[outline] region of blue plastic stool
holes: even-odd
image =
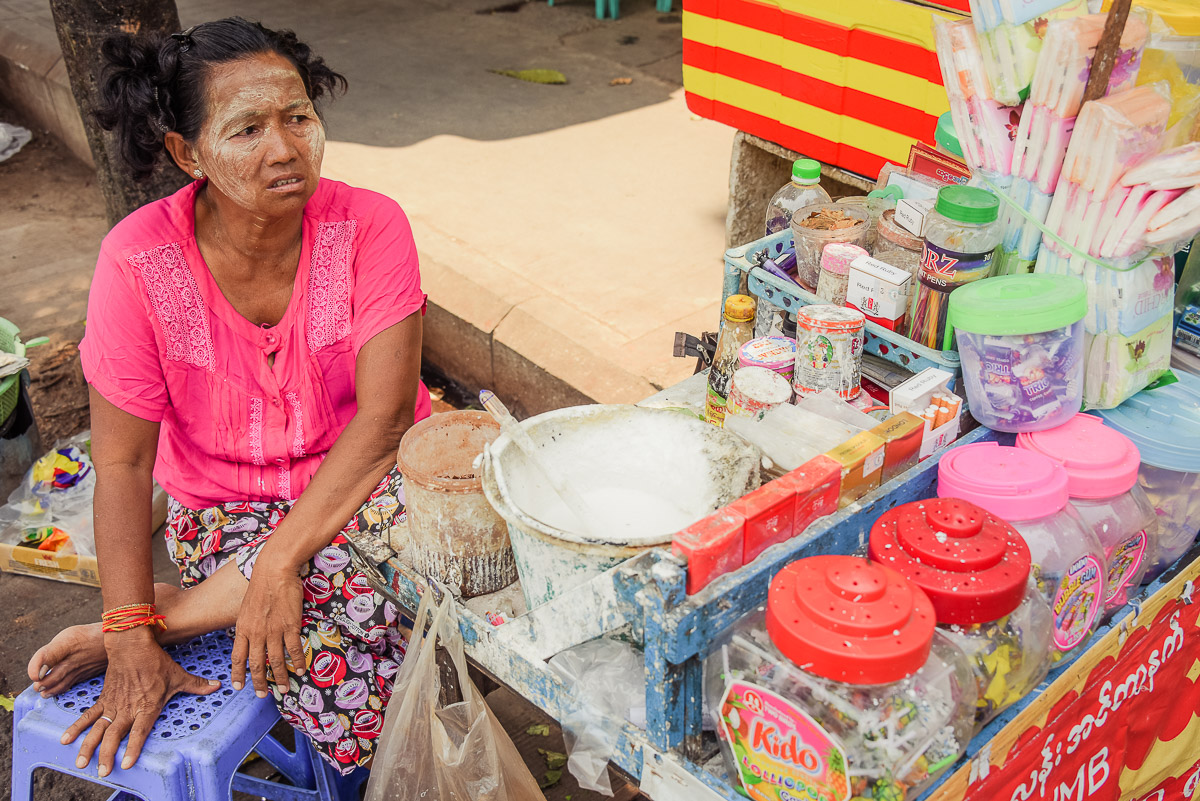
[[[120,769],[119,758],[112,773],[102,780],[96,776],[96,756],[84,771],[74,767],[80,741],[64,746],[59,742],[64,730],[98,698],[103,685],[102,676],[85,681],[56,698],[44,699],[30,687],[14,703],[12,801],[32,801],[33,770],[39,766],[77,776],[118,790],[109,800],[138,797],[153,801],[229,801],[233,789],[277,801],[357,801],[359,787],[369,775],[364,769],[343,778],[320,758],[306,738],[297,733],[298,748],[292,752],[266,733],[281,719],[272,699],[258,699],[249,685],[238,693],[229,686],[232,641],[221,631],[166,649],[190,673],[223,681],[223,688],[208,696],[179,695],[168,702],[146,742],[138,762],[128,770]],[[291,786],[237,773],[239,766],[253,750],[291,782]]]

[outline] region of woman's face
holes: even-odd
[[[317,188],[324,147],[324,130],[297,71],[288,59],[272,52],[214,66],[207,75],[207,119],[193,144],[196,160],[210,182],[209,186],[244,209],[264,217],[281,217],[302,209]]]

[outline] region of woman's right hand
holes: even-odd
[[[98,746],[99,777],[104,778],[112,771],[119,745],[127,733],[130,737],[120,766],[126,770],[135,763],[149,734],[163,707],[176,694],[182,692],[198,695],[207,695],[220,688],[220,681],[205,679],[189,673],[171,659],[157,642],[148,626],[123,632],[105,634],[105,644],[109,661],[102,691],[96,703],[65,731],[61,743],[71,744],[85,729],[91,729],[82,742],[76,764],[79,769],[87,767]]]

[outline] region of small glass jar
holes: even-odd
[[[1137,484],[1140,461],[1138,449],[1128,437],[1108,426],[1097,416],[1079,413],[1063,425],[1051,430],[1018,435],[1016,442],[1018,447],[1041,453],[1064,465],[1068,475],[1071,504],[1098,539],[1106,554],[1106,608],[1112,609],[1126,604],[1131,592],[1135,593],[1158,550],[1158,521],[1147,495]]]
[[[885,567],[851,556],[815,556],[789,564],[771,582],[766,606],[737,622],[704,662],[705,699],[716,726],[721,750],[733,781],[744,789],[777,787],[793,798],[854,797],[913,799],[958,760],[971,735],[977,685],[962,651],[935,629],[933,610],[927,597],[906,578]]]
[[[911,302],[912,288],[916,283],[925,241],[923,237],[917,237],[897,223],[894,218],[894,210],[886,210],[880,218],[877,227],[877,234],[873,257],[896,268],[903,270],[912,276],[909,286],[908,298]]]
[[[1081,652],[1102,620],[1107,573],[1104,550],[1096,537],[1069,504],[1067,471],[1051,458],[1032,451],[988,442],[961,446],[948,451],[938,464],[938,497],[965,499],[1009,523],[1023,537],[1032,555],[1032,578],[1053,613],[1051,662],[1058,663]]]
[[[822,251],[820,266],[820,275],[816,291],[817,296],[828,303],[838,306],[845,306],[848,288],[850,264],[857,258],[869,255],[865,249],[853,244],[836,242],[825,245]]]
[[[910,338],[932,349],[942,349],[949,295],[958,287],[990,276],[994,252],[1002,240],[1003,229],[998,217],[999,199],[988,191],[974,187],[953,185],[940,188],[934,209],[925,218],[925,243],[909,316]]]
[[[834,242],[846,242],[865,247],[872,233],[869,212],[860,206],[846,204],[818,203],[798,209],[792,218],[791,225],[796,255],[796,280],[810,292],[815,292],[819,279],[821,255],[825,245]]]
[[[932,601],[939,629],[969,656],[979,689],[975,714],[976,733],[994,717],[1038,686],[1050,668],[1052,626],[1049,605],[1029,579],[1032,565],[1030,551],[1020,534],[1006,522],[969,502],[957,499],[934,499],[903,504],[883,514],[872,527],[869,542],[869,558],[904,575],[920,587]]]

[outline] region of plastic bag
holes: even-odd
[[[0,508],[0,541],[64,555],[73,553],[92,557],[95,549],[92,510],[96,477],[90,454],[90,433],[86,431],[65,440],[61,440],[28,470],[21,484],[9,496],[8,503]]]
[[[629,644],[601,637],[561,652],[550,659],[549,663],[563,678],[573,697],[580,700],[567,713],[562,722],[569,769],[581,788],[613,795],[607,767],[616,746],[618,730],[608,724],[611,719],[624,719],[638,726],[645,725],[645,676],[643,659]]]
[[[443,589],[442,600],[433,611],[432,591],[425,591],[417,612],[407,654],[397,674],[367,788],[365,801],[545,801],[544,797],[517,750],[467,675],[464,647],[450,593]],[[440,686],[435,644],[439,636],[455,667],[464,701],[439,708]]]

